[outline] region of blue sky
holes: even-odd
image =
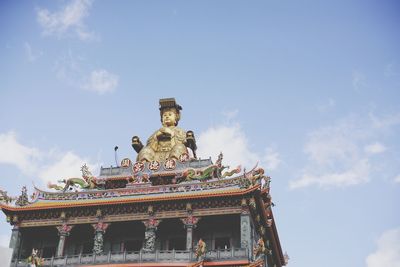
[[[0,9],[0,188],[16,196],[24,184],[32,193],[32,183],[42,188],[50,181],[79,174],[79,167],[87,162],[95,174],[99,167],[114,164],[113,146],[119,145],[119,158],[137,157],[130,145],[132,135],[139,135],[143,141],[159,126],[158,98],[174,97],[184,107],[180,127],[196,132],[200,156],[215,158],[222,149],[227,164],[251,168],[258,162],[272,177],[272,194],[275,205],[274,212],[283,249],[290,255],[289,266],[350,266],[354,267],[400,266],[400,220],[398,204],[400,200],[400,146],[398,137],[400,132],[400,5],[394,1],[260,1],[1,1]],[[11,228],[1,214],[0,242],[7,247]]]

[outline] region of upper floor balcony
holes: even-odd
[[[189,266],[193,265],[198,261],[194,251],[180,250],[157,250],[153,252],[146,252],[142,250],[138,251],[111,252],[98,254],[92,254],[66,255],[62,257],[45,258],[42,266],[46,267],[65,266],[90,266],[95,265],[99,266],[113,264],[138,264],[139,267],[141,263],[153,263],[156,267],[158,263],[174,263],[178,266]],[[203,261],[222,262],[226,261],[235,262],[238,264],[247,264],[250,262],[248,250],[244,248],[232,248],[228,249],[207,251]],[[11,267],[26,267],[27,263],[25,259],[21,260],[16,260],[11,263]]]

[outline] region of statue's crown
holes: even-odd
[[[179,114],[181,109],[182,111],[182,107],[176,103],[176,102],[175,98],[164,98],[159,100],[159,108],[161,113],[164,109],[173,108],[175,108]]]

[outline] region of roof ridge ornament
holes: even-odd
[[[62,185],[54,184],[50,182],[48,182],[47,187],[51,189],[54,189],[58,191],[62,191],[64,192],[68,190],[72,190],[73,188],[86,189],[98,189],[102,188],[98,180],[90,171],[86,163],[80,169],[82,173],[82,178],[73,178],[58,180],[58,183],[64,184]]]
[[[21,190],[21,194],[17,199],[15,203],[15,205],[20,206],[25,206],[29,204],[29,198],[28,200],[27,190],[26,186],[23,186]]]

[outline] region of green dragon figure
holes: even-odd
[[[83,180],[82,178],[72,178],[60,180],[57,182],[65,184],[63,185],[53,184],[49,182],[48,184],[48,188],[53,188],[53,189],[65,192],[68,188],[73,187],[78,187],[82,189],[94,189],[99,187],[97,180],[92,174],[89,170],[86,164],[84,164],[81,168]]]
[[[215,164],[210,166],[203,170],[188,169],[183,172],[183,177],[185,177],[185,181],[199,180],[200,181],[208,180],[212,178],[217,178],[219,179],[229,177],[237,173],[241,173],[241,165],[236,168],[230,171],[226,171],[226,172],[222,174],[223,169],[229,169],[229,166],[223,166],[222,163],[223,154],[221,153],[220,153],[217,160]]]

